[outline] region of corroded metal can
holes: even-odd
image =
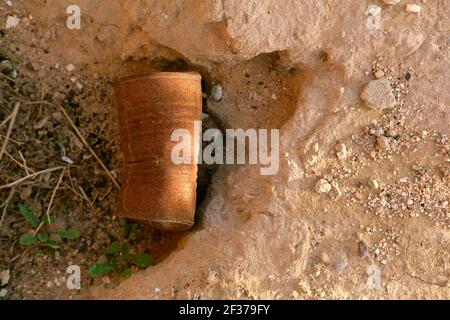
[[[122,169],[122,183],[118,201],[117,216],[140,221],[162,230],[187,230],[193,226],[196,206],[196,193],[197,163],[194,159],[195,155],[196,141],[200,140],[200,133],[195,128],[194,121],[201,121],[202,113],[202,101],[201,76],[194,72],[159,72],[150,74],[129,77],[118,80],[114,85],[118,111],[120,140],[124,161]],[[178,129],[183,129],[190,133],[192,153],[191,163],[177,164],[172,161],[172,150],[178,142],[171,139],[172,133]]]

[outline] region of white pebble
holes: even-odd
[[[343,143],[338,143],[335,147],[336,153],[336,157],[337,155],[338,159],[342,160],[346,159],[348,154],[347,152],[347,148],[345,144]]]
[[[15,28],[20,23],[20,19],[15,15],[13,16],[8,16],[6,21],[5,28],[6,29]]]
[[[1,289],[0,292],[0,298],[4,298],[6,295],[8,291],[7,289]]]
[[[73,163],[74,165],[74,161],[70,159],[70,158],[66,156],[62,156],[62,157],[61,159],[65,162],[72,165]]]
[[[321,193],[326,193],[330,192],[332,187],[330,183],[325,179],[322,179],[318,180],[314,188],[316,192]]]
[[[378,181],[374,179],[370,179],[369,182],[369,186],[374,189],[378,189],[379,187],[379,183]]]
[[[75,70],[76,69],[74,65],[72,64],[70,64],[65,67],[68,72],[71,72]]]
[[[407,4],[406,7],[406,11],[412,13],[420,13],[421,11],[421,6],[417,4]]]
[[[0,272],[0,280],[1,286],[5,286],[9,282],[10,278],[10,270],[7,269]]]
[[[222,99],[223,93],[223,89],[221,85],[214,85],[211,90],[211,98],[216,101],[220,101]]]
[[[375,72],[375,76],[378,80],[379,79],[383,78],[385,74],[383,70],[379,70]]]

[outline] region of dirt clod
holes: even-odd
[[[366,103],[367,107],[378,110],[387,109],[393,108],[396,104],[396,100],[389,82],[387,79],[382,79],[378,80],[374,80],[370,81],[368,85],[364,89],[361,95],[361,99]]]

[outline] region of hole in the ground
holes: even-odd
[[[135,72],[150,71],[198,71],[202,77],[203,105],[203,131],[212,128],[217,128],[224,132],[223,128],[269,128],[280,128],[292,115],[295,110],[303,77],[303,73],[300,67],[284,67],[280,62],[280,53],[276,52],[260,55],[248,61],[232,64],[216,64],[211,69],[201,66],[192,64],[182,58],[168,59],[161,59],[154,61],[145,60],[140,62],[140,67],[134,68]],[[147,243],[149,250],[153,251],[156,261],[160,262],[176,249],[180,239],[187,232],[164,232],[153,230],[148,230],[149,237]],[[215,167],[202,164],[198,168],[197,193],[197,217],[200,208],[207,197]],[[213,86],[219,84],[223,88],[223,96],[218,100],[210,99]]]
[[[207,106],[207,110],[219,123],[223,128],[265,128],[269,129],[280,128],[291,118],[296,108],[297,102],[304,76],[301,68],[282,66],[280,52],[272,52],[258,55],[250,60],[232,65],[220,65],[212,70],[211,75],[214,79],[220,79],[223,90],[223,98],[219,101],[211,101]]]

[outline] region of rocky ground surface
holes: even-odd
[[[68,30],[66,9],[73,1],[12,1],[0,1],[0,145],[2,149],[0,156],[0,248],[1,296],[6,299],[65,298],[204,299],[215,298],[352,299],[450,298],[450,252],[450,157],[449,60],[450,2],[442,0],[324,1],[286,0],[212,1],[137,1],[76,1],[82,10],[81,30]],[[196,70],[202,73],[207,121],[222,128],[280,128],[280,172],[274,176],[261,176],[256,165],[219,166],[215,172],[203,201],[199,203],[196,226],[189,232],[175,234],[152,231],[114,217],[121,158],[118,151],[117,124],[111,85],[119,76],[158,70]],[[75,263],[82,269],[82,290],[66,289],[66,268]],[[45,223],[46,216],[54,216],[54,222]],[[201,181],[202,194],[208,183]]]

